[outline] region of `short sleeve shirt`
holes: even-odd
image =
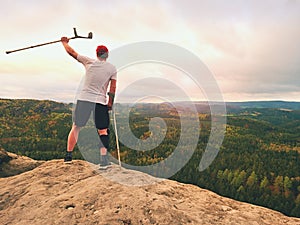
[[[86,71],[82,88],[79,93],[78,100],[89,101],[89,102],[100,103],[106,105],[107,103],[107,89],[111,79],[117,80],[117,72],[115,67],[110,63],[105,61],[101,61],[97,59],[92,59],[86,56],[78,55],[77,60],[84,65]]]

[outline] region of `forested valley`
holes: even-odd
[[[192,156],[182,169],[170,178],[185,183],[194,184],[213,191],[224,196],[277,210],[287,215],[300,217],[300,103],[293,103],[291,109],[286,102],[285,108],[275,107],[268,107],[268,104],[258,105],[254,102],[246,105],[233,104],[227,106],[227,115],[219,115],[227,117],[226,131],[223,143],[217,156],[211,165],[205,170],[201,172],[198,170],[199,164],[206,147],[211,130],[211,117],[208,106],[204,104],[197,105],[200,130],[199,140]],[[72,104],[61,103],[45,100],[18,100],[0,99],[0,147],[8,151],[40,160],[46,160],[63,158],[65,153],[67,137],[72,124]],[[170,104],[162,103],[160,104],[140,104],[130,108],[129,119],[130,128],[136,139],[145,140],[153,135],[148,127],[151,118],[158,117],[163,119],[167,127],[164,138],[158,146],[149,151],[135,151],[120,142],[121,160],[127,164],[140,166],[154,164],[162,161],[172,154],[180,139],[181,125],[181,119],[175,108]],[[74,158],[87,160],[97,163],[97,157],[93,157],[97,149],[97,134],[90,120],[86,129],[81,130],[81,142],[74,152]],[[116,146],[114,130],[111,125],[110,152],[116,158]],[[117,110],[116,114],[118,126],[118,131],[122,129],[123,119],[126,120],[122,110]],[[127,106],[118,105],[118,109],[126,108]],[[189,111],[185,110],[186,115],[189,116]],[[84,135],[85,131],[88,135]]]

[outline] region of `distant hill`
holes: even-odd
[[[1,197],[0,206],[1,213],[0,224],[20,225],[61,224],[76,224],[125,225],[152,224],[167,225],[171,224],[212,225],[230,224],[249,225],[267,225],[271,224],[278,225],[300,225],[300,219],[285,216],[278,212],[272,210],[222,197],[214,193],[189,184],[184,184],[168,180],[160,180],[139,172],[125,169],[114,166],[106,171],[99,172],[93,165],[83,161],[75,161],[71,164],[66,165],[60,160],[52,160],[44,163],[31,171],[15,176],[7,178],[0,178],[0,193]]]
[[[35,159],[42,159],[44,160],[63,157],[66,146],[66,139],[69,131],[72,125],[72,104],[68,104],[47,100],[15,99],[0,99],[0,146],[6,150],[21,155],[25,155]]]
[[[210,106],[213,105],[225,105],[226,107],[227,112],[234,112],[250,108],[254,109],[258,109],[267,108],[272,109],[293,110],[300,110],[300,102],[282,101],[256,101],[234,102],[218,102],[210,101],[212,102],[202,101],[187,102],[185,101],[180,101],[175,103],[178,105],[183,107],[188,110],[190,106],[195,106],[199,113],[210,113]],[[171,103],[162,103],[165,105],[171,107]]]
[[[226,102],[226,106],[229,107],[252,108],[272,108],[283,109],[300,110],[300,102],[281,101],[246,101],[244,102]]]

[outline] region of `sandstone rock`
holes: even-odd
[[[130,224],[145,224],[174,225],[179,224],[215,225],[219,224],[244,225],[270,225],[300,225],[300,218],[291,218],[272,210],[222,197],[216,194],[193,185],[179,183],[174,181],[154,178],[143,173],[124,169],[114,165],[106,171],[99,171],[95,166],[84,161],[75,161],[67,166],[62,160],[51,160],[32,170],[9,178],[0,178],[0,224],[36,225],[45,224],[107,224],[111,225]]]
[[[31,170],[35,168],[43,163],[43,161],[37,161],[25,156],[20,156],[13,153],[7,152],[3,149],[0,149],[0,177],[7,177],[12,176]]]

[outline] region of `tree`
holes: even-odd
[[[283,184],[284,190],[284,194],[287,199],[291,193],[290,189],[292,186],[292,182],[289,177],[285,176],[284,179]]]
[[[257,183],[258,179],[256,174],[255,171],[253,171],[250,176],[249,176],[247,180],[246,185],[251,188],[255,188],[255,186]]]
[[[238,170],[233,174],[235,175],[231,183],[231,185],[235,186],[236,187],[240,187],[244,182],[246,177],[246,173],[243,169],[240,173]]]
[[[277,194],[278,195],[283,193],[284,187],[284,181],[283,176],[278,176],[275,178],[274,185],[274,194]]]
[[[296,206],[295,207],[291,212],[291,216],[300,217],[300,195],[299,193],[295,201]]]
[[[269,184],[269,181],[267,177],[265,176],[261,182],[260,185],[260,189],[264,191],[268,188]]]

